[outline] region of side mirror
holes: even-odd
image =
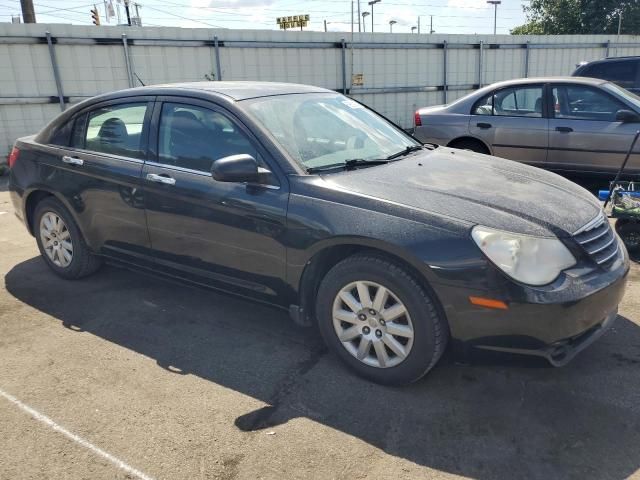
[[[260,183],[272,173],[269,170],[259,167],[255,158],[248,154],[238,154],[221,158],[213,162],[211,174],[213,178],[218,181],[225,182],[248,183]]]
[[[625,109],[621,109],[616,112],[615,120],[620,122],[627,123],[631,123],[640,122],[640,115],[633,111]]]

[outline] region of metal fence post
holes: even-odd
[[[610,47],[610,40],[607,40],[605,48],[605,58],[607,58],[609,57]]]
[[[482,88],[483,84],[483,71],[484,57],[483,59],[484,53],[484,42],[482,39],[479,43],[479,65],[478,82],[479,88]]]
[[[61,80],[54,48],[50,31],[46,31],[46,35],[50,57],[54,78],[56,85],[58,96],[61,110],[64,111],[65,107],[64,97]]]
[[[448,103],[448,95],[447,72],[447,55],[448,43],[445,39],[443,42],[443,82],[444,104]]]
[[[342,93],[346,95],[347,91],[346,68],[346,47],[345,38],[341,39],[341,49],[342,71]]]
[[[529,73],[529,64],[530,46],[530,42],[531,41],[527,40],[526,45],[525,56],[524,77],[528,79]]]
[[[128,42],[126,34],[122,34],[122,40],[124,49],[125,61],[127,70],[129,86],[130,88],[134,88],[133,72],[132,71],[131,64],[128,47]]]
[[[215,58],[217,74],[217,78],[220,82],[222,79],[222,75],[220,59],[219,42],[218,37],[214,35],[214,42]]]

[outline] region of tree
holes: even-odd
[[[527,23],[510,30],[513,35],[532,34],[617,34],[620,15],[622,15],[621,34],[640,34],[640,0],[531,0],[530,5],[523,7],[527,18]]]

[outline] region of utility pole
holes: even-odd
[[[497,6],[501,4],[501,0],[487,0],[487,4],[490,4],[494,6],[494,30],[493,34],[496,35],[497,15]]]
[[[372,0],[367,3],[371,6],[371,31],[373,34],[374,30],[374,14],[373,16],[374,10],[374,6],[375,4],[380,2],[382,0]]]
[[[433,15],[430,15],[430,32],[428,33],[432,34],[434,33],[433,26]]]
[[[361,13],[360,0],[357,0],[357,6],[358,24],[358,30],[359,34],[362,30],[361,29]]]
[[[129,0],[124,0],[125,9],[126,13],[128,26],[131,26],[131,20],[129,6]]]
[[[324,31],[326,34],[327,30],[327,22],[325,18],[324,23]]]
[[[352,0],[351,3],[351,38],[353,42],[354,24],[354,0]]]
[[[35,11],[34,10],[33,0],[21,0],[22,17],[24,23],[36,23]]]
[[[619,37],[621,33],[622,21],[622,9],[620,9],[619,16],[618,27],[617,34]]]

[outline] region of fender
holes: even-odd
[[[303,252],[295,259],[295,263],[289,262],[287,266],[287,276],[291,287],[297,294],[298,303],[289,307],[291,318],[298,324],[304,326],[311,326],[313,322],[315,295],[322,279],[331,268],[345,258],[359,252],[366,252],[377,253],[391,258],[412,270],[424,286],[430,290],[436,300],[441,301],[431,288],[429,284],[437,278],[429,266],[407,250],[379,239],[359,236],[338,236],[319,241]]]
[[[27,209],[27,207],[30,197],[37,192],[43,192],[51,196],[60,201],[71,215],[74,222],[81,233],[85,242],[91,249],[95,251],[92,245],[88,243],[86,234],[82,229],[76,210],[66,198],[58,192],[54,191],[42,184],[35,184],[23,192],[23,199],[21,208],[25,224],[29,232],[32,236],[36,236],[33,227],[33,220]]]

